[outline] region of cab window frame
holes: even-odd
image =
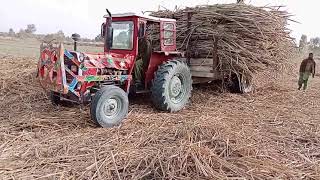
[[[114,23],[117,24],[122,24],[120,23],[124,24],[127,23],[128,25],[132,25],[131,36],[132,37],[128,36],[130,41],[129,43],[130,47],[129,48],[125,48],[113,47],[114,45],[114,37],[115,39],[114,32],[114,27],[113,30],[113,34],[112,38],[113,44],[111,48],[109,49],[114,50],[129,50],[129,51],[133,50],[134,46],[134,30],[135,26],[134,21],[128,20],[126,21],[113,21],[112,24]]]

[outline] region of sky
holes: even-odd
[[[159,6],[169,9],[173,9],[176,5],[179,7],[193,6],[203,4],[232,3],[237,0],[1,0],[3,1],[0,7],[0,32],[6,32],[12,27],[17,33],[21,28],[25,28],[29,24],[35,24],[37,28],[37,33],[43,34],[56,32],[62,30],[68,36],[75,32],[79,34],[83,37],[93,38],[100,33],[101,24],[104,20],[103,16],[106,12],[105,9],[108,8],[113,13],[137,12],[158,10]],[[315,0],[311,1],[291,0],[245,0],[245,2],[258,6],[271,5],[286,5],[284,9],[294,15],[293,19],[301,23],[291,23],[289,28],[293,30],[292,36],[300,40],[301,34],[306,34],[309,38],[312,37],[320,36],[320,23],[314,23],[320,2]]]

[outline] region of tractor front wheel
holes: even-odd
[[[155,74],[154,80],[153,81],[153,85],[151,89],[151,98],[156,108],[165,111],[172,112],[176,112],[180,110],[185,107],[189,100],[191,96],[192,86],[192,82],[191,73],[189,68],[186,63],[178,60],[170,60],[161,65]]]
[[[123,119],[127,116],[128,112],[128,107],[129,103],[127,93],[123,90],[120,88],[116,86],[106,86],[102,88],[95,94],[91,103],[90,112],[91,110],[91,116],[93,120],[101,126],[106,128],[111,127],[113,127],[119,125]]]

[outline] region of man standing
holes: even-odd
[[[315,68],[316,64],[313,58],[313,53],[309,53],[309,57],[308,58],[303,60],[300,66],[299,75],[299,79],[298,83],[299,87],[298,90],[300,90],[303,84],[303,90],[306,90],[309,77],[312,73],[312,77],[314,78],[315,72]]]

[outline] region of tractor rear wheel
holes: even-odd
[[[129,104],[128,97],[127,93],[122,89],[116,86],[106,86],[102,88],[95,94],[91,103],[90,112],[91,110],[91,116],[93,120],[101,126],[106,128],[109,127],[113,127],[119,125],[123,119],[127,116],[128,112],[128,108]]]
[[[192,82],[191,73],[189,68],[186,63],[178,60],[170,60],[161,65],[156,72],[151,90],[151,98],[156,108],[165,111],[172,112],[176,112],[180,110],[185,107],[189,100],[191,96],[192,86]]]

